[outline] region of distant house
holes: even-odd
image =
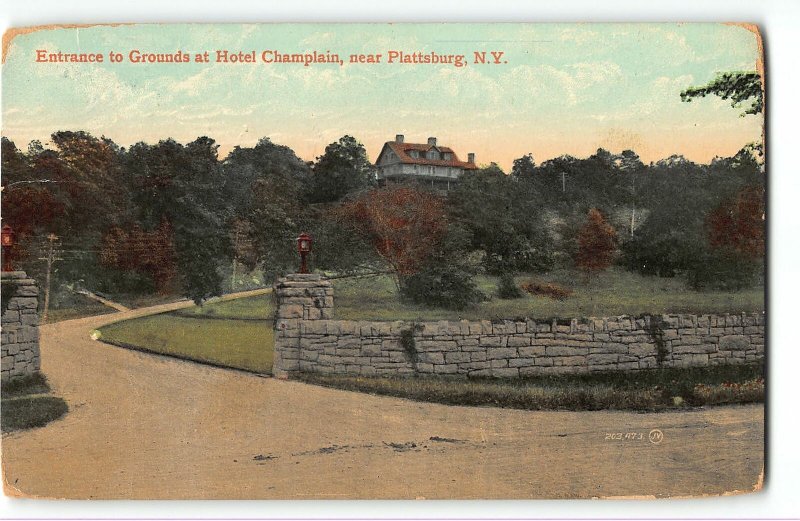
[[[466,170],[477,170],[474,153],[469,153],[467,161],[461,161],[457,155],[451,148],[437,145],[437,137],[429,137],[426,144],[406,143],[403,135],[397,134],[394,141],[385,143],[376,161],[377,175],[379,183],[406,181],[410,180],[420,182],[441,189],[449,189],[452,182],[456,181]]]

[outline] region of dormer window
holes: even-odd
[[[450,153],[445,152],[443,155],[444,160],[450,161],[452,158],[452,154]]]
[[[427,157],[427,158],[432,160],[437,159],[438,159],[438,155],[437,151],[433,150],[432,150],[428,152]]]
[[[413,150],[409,152],[410,157],[415,158],[415,159],[420,157],[417,151],[415,150]]]

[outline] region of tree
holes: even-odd
[[[511,172],[511,176],[518,179],[529,179],[534,177],[536,173],[536,166],[532,154],[529,153],[519,158],[514,160]]]
[[[726,200],[709,214],[708,218],[709,238],[709,243],[712,248],[729,248],[748,259],[755,259],[763,257],[765,253],[764,218],[764,190],[763,185],[748,185],[742,189],[733,197]]]
[[[763,89],[761,77],[757,72],[728,72],[718,74],[715,79],[705,85],[697,87],[691,87],[681,92],[681,101],[690,102],[695,98],[704,97],[710,94],[718,96],[724,100],[731,100],[731,107],[738,108],[746,101],[751,100],[750,104],[741,115],[758,114],[763,113]]]
[[[416,272],[404,278],[400,295],[402,299],[418,304],[448,309],[463,310],[485,299],[485,295],[478,289],[473,279],[475,271],[469,260],[469,232],[457,224],[449,223],[445,234],[441,241],[432,246],[430,253]]]
[[[217,155],[218,145],[209,137],[201,137],[184,146],[171,139],[161,141],[155,145],[140,143],[132,146],[125,156],[125,167],[130,178],[133,199],[136,204],[137,220],[145,230],[153,230],[165,220],[170,224],[174,233],[175,256],[184,294],[199,304],[209,297],[222,294],[220,267],[230,261],[231,253],[230,237],[226,226],[231,213],[225,197],[220,197],[220,187],[224,186],[222,170]]]
[[[387,187],[372,190],[349,202],[342,205],[340,212],[373,248],[379,257],[388,265],[394,276],[398,289],[402,292],[406,278],[418,272],[445,236],[447,229],[446,213],[443,199],[439,196],[424,190],[406,186],[392,185]]]
[[[329,144],[314,166],[307,192],[307,199],[313,203],[328,203],[338,201],[346,195],[371,186],[374,182],[373,166],[369,161],[364,146],[352,136],[345,135],[336,142]]]
[[[134,271],[149,276],[153,282],[155,289],[162,294],[169,294],[172,290],[172,284],[176,277],[176,263],[173,232],[172,227],[165,218],[156,230],[149,232],[144,230],[137,224],[131,224],[124,227],[115,226],[103,237],[103,244],[100,254],[101,263],[105,266],[124,271]]]
[[[55,197],[51,178],[37,179],[28,155],[20,151],[12,141],[3,136],[2,141],[2,213],[3,221],[10,224],[14,229],[20,242],[30,235],[51,231],[59,218],[63,216],[65,209],[64,203]]]
[[[617,234],[613,227],[607,223],[602,213],[594,207],[588,213],[586,222],[578,234],[578,247],[574,264],[588,275],[607,269],[611,265],[616,246]]]
[[[257,182],[267,187],[272,193],[272,197],[283,203],[297,204],[304,197],[303,191],[309,180],[311,170],[309,164],[303,161],[288,147],[271,142],[269,138],[264,137],[252,148],[244,148],[237,146],[229,153],[222,165],[225,185],[224,192],[233,208],[233,213],[241,218],[247,218],[254,207],[254,186]]]
[[[495,165],[481,170],[465,173],[448,198],[448,210],[452,220],[459,222],[470,234],[471,249],[483,253],[483,265],[489,273],[498,274],[510,271],[544,271],[552,266],[552,243],[544,223],[542,208],[543,198],[537,186],[505,175]]]

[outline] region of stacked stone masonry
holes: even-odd
[[[30,278],[23,272],[2,272],[2,292],[10,292],[3,297],[4,305],[7,299],[7,307],[2,314],[0,336],[0,342],[2,370],[1,375],[2,382],[11,381],[38,372],[40,368],[38,298],[38,290],[34,280]]]
[[[286,376],[296,372],[326,373],[366,376],[379,375],[437,375],[486,376],[510,378],[541,374],[578,373],[619,370],[630,371],[659,367],[687,367],[751,362],[764,358],[765,314],[629,316],[577,319],[481,321],[387,322],[333,320],[333,291],[329,282],[321,279],[305,280],[304,296],[297,294],[297,282],[284,279],[276,286],[277,312],[275,323],[275,376]],[[290,312],[284,310],[288,289],[292,297]],[[313,307],[321,312],[307,313]]]

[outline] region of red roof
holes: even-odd
[[[399,158],[401,163],[410,164],[456,167],[468,170],[474,170],[478,168],[474,163],[461,161],[451,148],[431,145],[427,144],[420,144],[391,141],[385,143],[384,148],[375,163],[380,163],[380,158],[388,146]],[[440,159],[427,159],[426,156],[428,151],[435,148],[442,153],[448,153],[452,154],[452,159],[448,160]],[[413,150],[419,151],[421,157],[415,158],[407,153]]]

